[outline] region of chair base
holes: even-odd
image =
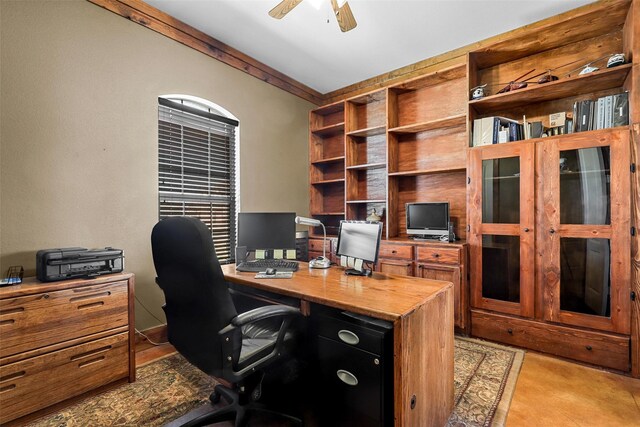
[[[252,401],[242,403],[240,394],[236,391],[219,384],[215,386],[214,391],[210,396],[212,404],[219,403],[221,396],[229,404],[220,408],[212,408],[212,410],[182,424],[182,427],[188,427],[205,426],[219,422],[234,420],[235,427],[245,427],[248,423],[250,414],[265,414],[276,415],[286,420],[290,421],[292,425],[301,426],[302,420],[286,414],[271,410],[259,403]]]

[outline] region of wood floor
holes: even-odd
[[[506,427],[532,426],[541,427],[550,426],[587,427],[640,426],[640,380],[572,363],[530,352],[526,352],[507,419]],[[171,353],[175,350],[170,346],[154,346],[143,340],[136,346],[136,362],[139,366]]]

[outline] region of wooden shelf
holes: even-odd
[[[490,144],[482,146],[473,147],[469,147],[470,150],[482,149],[486,149],[489,147],[500,147],[506,144],[516,144],[522,142],[532,142],[534,143],[541,142],[549,138],[557,139],[576,138],[588,138],[590,137],[595,139],[600,138],[595,134],[611,132],[624,131],[629,130],[629,126],[620,126],[616,127],[587,131],[579,132],[575,132],[567,134],[549,136],[549,137],[536,138],[532,138],[527,140],[523,140],[513,141],[503,143],[495,144]],[[589,136],[593,134],[593,137]]]
[[[339,101],[311,110],[315,114],[324,116],[329,115],[339,112],[344,111],[344,105],[343,101]]]
[[[464,171],[467,169],[464,167],[457,168],[437,168],[420,170],[404,171],[392,172],[387,175],[391,176],[415,176],[432,174],[446,172],[455,172]]]
[[[315,165],[319,165],[332,163],[336,163],[345,160],[345,156],[336,156],[338,157],[334,157],[312,161],[311,160],[311,164]]]
[[[451,116],[441,119],[419,123],[410,124],[389,129],[389,133],[404,134],[408,134],[422,132],[437,129],[441,129],[462,126],[466,124],[466,114],[457,115]]]
[[[490,96],[477,100],[470,101],[469,106],[474,108],[479,113],[510,109],[535,103],[559,99],[597,92],[622,86],[632,68],[632,64],[626,64],[613,68],[600,70],[589,74],[571,77],[544,84],[533,84],[526,88]]]
[[[373,169],[386,168],[386,162],[381,162],[379,163],[374,163],[355,165],[346,167],[347,170],[368,170]]]
[[[329,136],[336,135],[344,131],[345,126],[345,122],[338,123],[326,126],[316,129],[312,129],[311,132],[316,135],[324,137]]]
[[[348,99],[347,101],[358,105],[362,105],[386,100],[386,92],[383,88],[382,90],[377,90],[373,92],[362,95],[359,95]]]
[[[358,200],[346,201],[347,204],[357,204],[376,203],[386,203],[386,200],[384,199],[373,199],[371,200]]]
[[[359,129],[354,131],[347,132],[347,136],[366,137],[373,136],[383,134],[386,132],[386,125],[380,125],[363,129]]]
[[[346,179],[342,178],[341,179],[337,179],[325,180],[313,182],[312,181],[311,185],[326,185],[338,183],[344,183]]]

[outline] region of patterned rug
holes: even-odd
[[[208,396],[214,387],[211,379],[189,364],[180,356],[175,354],[137,369],[137,381],[85,400],[73,405],[58,413],[51,414],[28,425],[34,427],[117,426],[160,426],[208,402]],[[448,424],[452,427],[503,426],[505,421],[524,353],[523,351],[469,338],[455,337],[455,407]]]

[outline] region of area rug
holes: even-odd
[[[118,426],[161,426],[208,402],[208,394],[212,391],[214,383],[211,379],[189,364],[178,353],[137,369],[137,381],[79,402],[58,413],[51,414],[28,425],[35,427]],[[503,426],[523,358],[523,351],[469,338],[456,337],[455,344],[454,380],[455,384],[455,408],[447,425],[454,427]]]

